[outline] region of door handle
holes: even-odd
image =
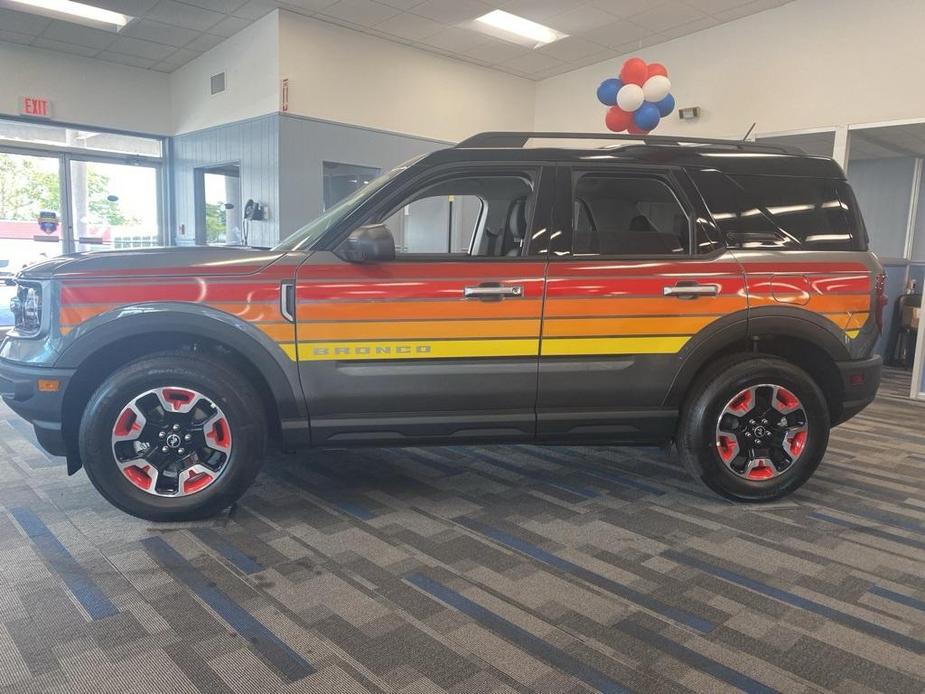
[[[280,287],[280,312],[285,319],[291,323],[295,323],[294,303],[295,305],[295,284],[291,281],[282,281]]]
[[[720,288],[717,284],[700,284],[696,282],[679,282],[677,285],[664,287],[663,292],[664,296],[673,296],[684,299],[685,298],[693,299],[702,296],[718,296]]]
[[[523,296],[523,285],[510,285],[506,286],[485,284],[473,287],[464,287],[463,294],[465,298],[477,298],[487,300],[500,300],[506,297],[518,297]]]

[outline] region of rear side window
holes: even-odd
[[[776,248],[784,250],[863,250],[866,246],[866,238],[854,198],[847,184],[842,181],[816,178],[754,175],[732,175],[714,171],[694,171],[692,174],[717,225],[730,248]]]

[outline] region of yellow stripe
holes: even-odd
[[[845,332],[845,333],[849,339],[854,339],[859,335],[860,331],[861,330],[849,330]]]
[[[537,356],[540,342],[536,339],[499,339],[495,340],[393,341],[361,342],[301,342],[297,345],[289,343],[280,345],[290,358],[295,359],[297,353],[300,361],[425,359],[454,358]]]
[[[668,336],[666,337],[630,337],[600,338],[544,338],[542,345],[542,356],[640,354],[669,354],[678,353],[691,336]]]

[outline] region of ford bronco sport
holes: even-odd
[[[0,346],[0,389],[8,406],[33,423],[38,440],[50,454],[65,456],[70,474],[83,466],[98,491],[121,510],[153,521],[202,518],[232,504],[256,477],[269,442],[281,448],[500,442],[646,444],[674,441],[689,473],[726,498],[748,501],[778,499],[805,483],[824,457],[830,428],[853,416],[874,399],[882,360],[874,354],[884,302],[882,269],[869,247],[854,195],[837,163],[790,148],[744,142],[558,133],[485,133],[397,168],[336,205],[273,249],[197,247],[82,253],[46,261],[18,273],[14,328]],[[605,148],[525,147],[535,140],[638,140]]]

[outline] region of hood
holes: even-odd
[[[189,276],[246,275],[258,272],[280,257],[281,253],[244,247],[192,247],[151,248],[77,253],[50,259],[23,269],[18,276],[27,279],[111,278],[148,276],[163,277]]]

